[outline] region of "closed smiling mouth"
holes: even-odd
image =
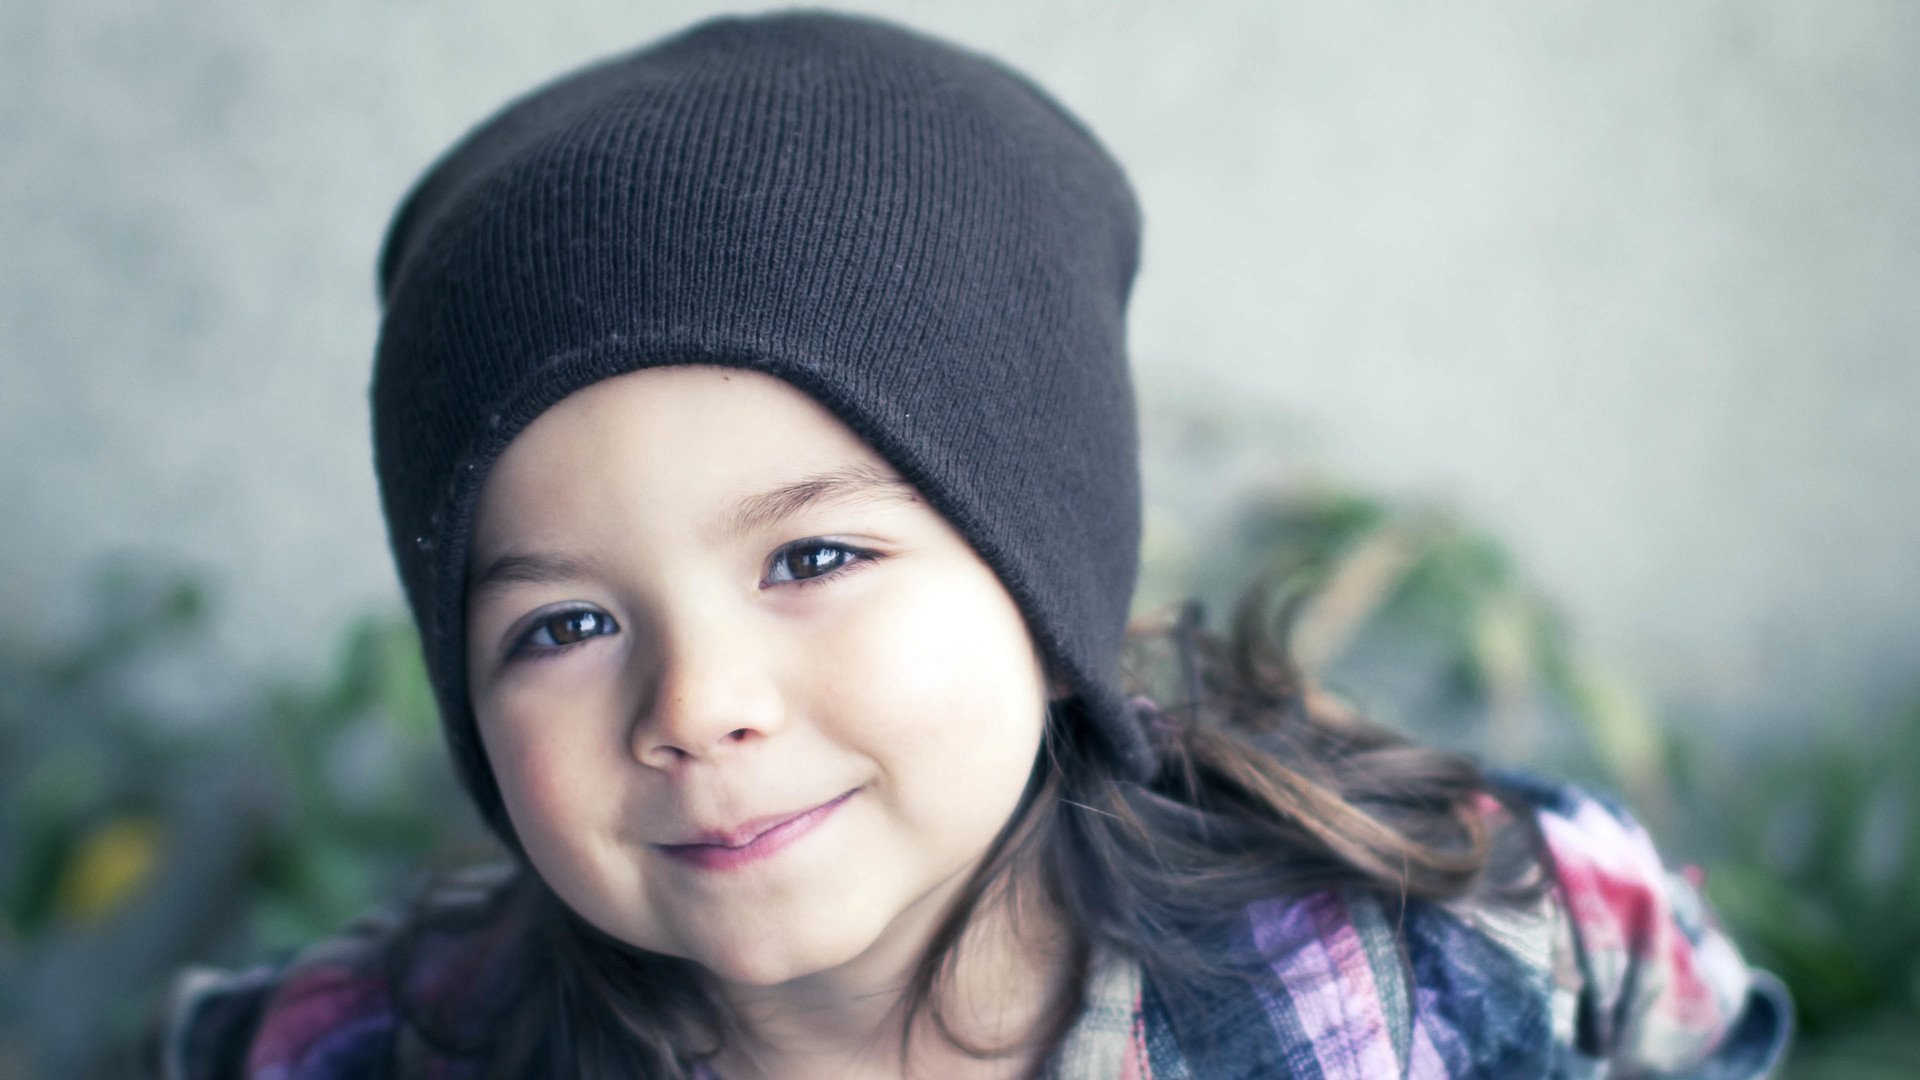
[[[728,870],[750,865],[776,854],[823,822],[859,791],[856,787],[821,804],[798,812],[756,819],[730,829],[701,832],[690,842],[653,845],[657,850],[678,862],[705,870]]]

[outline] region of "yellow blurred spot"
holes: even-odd
[[[101,920],[136,894],[152,875],[158,863],[161,831],[157,822],[147,817],[121,817],[109,821],[89,835],[77,848],[64,871],[55,894],[55,910],[63,917],[85,923]]]
[[[1649,706],[1623,677],[1590,668],[1576,673],[1576,690],[1589,737],[1596,751],[1643,821],[1654,825],[1672,817],[1671,796],[1663,758],[1663,734]]]
[[[1469,649],[1486,691],[1491,746],[1506,760],[1527,761],[1533,755],[1537,712],[1533,711],[1534,674],[1541,666],[1536,649],[1537,633],[1533,607],[1524,593],[1509,587],[1482,599],[1474,609],[1470,630]]]

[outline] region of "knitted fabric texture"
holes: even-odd
[[[993,61],[876,20],[808,13],[708,21],[672,38],[571,74],[509,105],[448,151],[405,197],[390,226],[378,271],[384,308],[371,387],[375,463],[394,556],[420,632],[455,762],[491,827],[514,842],[476,731],[465,684],[465,597],[474,502],[490,467],[517,433],[561,398],[595,381],[650,366],[705,363],[765,371],[813,396],[874,448],[964,535],[1009,590],[1040,647],[1075,692],[1063,711],[1071,729],[1108,750],[1130,775],[1147,776],[1153,759],[1119,693],[1118,658],[1138,561],[1140,517],[1136,422],[1124,342],[1125,311],[1138,259],[1140,212],[1122,170],[1084,126],[1028,81]]]

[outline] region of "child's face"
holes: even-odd
[[[765,986],[910,949],[1013,811],[1039,748],[1048,687],[1042,661],[1010,596],[967,543],[851,431],[803,393],[768,375],[710,367],[663,367],[595,383],[546,412],[510,445],[488,478],[479,501],[469,597],[469,682],[480,733],[517,834],[536,870],[573,909],[605,932],[644,949],[686,957],[733,982]]]

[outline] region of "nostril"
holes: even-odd
[[[748,735],[748,730],[743,728],[730,731],[727,736],[728,740],[736,742],[744,740]]]

